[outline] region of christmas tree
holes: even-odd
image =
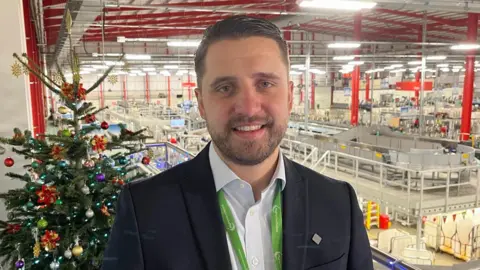
[[[70,111],[73,117],[69,119],[63,119],[57,134],[35,134],[15,128],[11,138],[0,138],[1,143],[13,146],[12,151],[28,160],[24,174],[9,172],[6,176],[25,182],[24,188],[11,190],[0,195],[4,201],[8,212],[8,220],[0,222],[0,254],[3,266],[9,269],[100,269],[104,251],[115,214],[116,199],[121,188],[125,183],[144,176],[136,168],[125,156],[144,150],[139,142],[147,138],[142,135],[142,130],[136,132],[128,131],[124,125],[120,125],[120,134],[112,134],[107,131],[109,124],[103,121],[100,125],[96,119],[96,115],[106,108],[95,109],[92,104],[85,101],[87,95],[97,88],[112,70],[113,65],[90,88],[85,89],[81,83],[80,68],[78,59],[70,45],[69,64],[73,75],[72,82],[67,81],[58,63],[56,64],[58,81],[45,75],[41,68],[25,55],[21,57],[14,53],[17,62],[11,67],[14,74],[18,66],[39,78],[47,88],[59,96],[64,106],[59,108],[60,114]],[[14,166],[15,160],[9,157],[3,160],[6,167]],[[71,22],[67,13],[67,28],[69,32]],[[146,157],[141,162],[148,163],[150,158]]]

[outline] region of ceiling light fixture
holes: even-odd
[[[321,75],[326,74],[326,72],[318,69],[310,69],[309,72],[314,74],[318,74]]]
[[[151,56],[150,55],[142,54],[126,54],[125,57],[128,60],[150,60],[151,58]]]
[[[292,70],[291,72],[290,70],[290,75],[300,75],[304,73],[298,71]]]
[[[165,70],[163,71],[161,71],[160,74],[164,76],[168,76],[167,77],[171,76],[170,72]]]
[[[177,69],[180,67],[177,65],[164,65],[164,68],[167,69]]]
[[[354,60],[355,56],[350,56],[346,55],[348,56],[337,56],[333,57],[333,60],[340,61],[345,61]]]
[[[122,55],[122,53],[103,53],[105,54],[97,53],[92,53],[92,57],[98,57],[102,56],[113,57],[118,57]]]
[[[412,61],[407,63],[409,64],[407,65],[421,65],[422,63],[422,61]]]
[[[439,55],[435,55],[433,56],[427,56],[427,58],[425,59],[430,60],[444,60],[448,57]]]
[[[401,64],[394,64],[390,66],[393,68],[397,68],[402,67],[405,65]]]
[[[368,1],[369,2],[363,1],[359,1],[337,0],[309,0],[307,1],[302,1],[299,5],[300,7],[307,8],[329,9],[342,10],[356,11],[364,9],[371,9],[377,5],[377,3]]]
[[[200,43],[200,41],[169,41],[168,43],[167,41],[167,46],[174,47],[198,47]]]
[[[480,48],[480,45],[478,44],[458,44],[451,46],[452,51],[453,50],[475,50]]]
[[[354,65],[352,66],[358,65],[362,65],[365,63],[362,61],[352,61],[347,64],[349,65]]]
[[[437,67],[442,68],[449,67],[449,64],[438,64]]]
[[[362,45],[359,43],[333,43],[328,45],[328,48],[346,48],[344,49],[351,48],[358,48]]]

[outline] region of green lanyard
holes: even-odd
[[[271,211],[271,236],[275,265],[275,270],[282,270],[282,235],[283,231],[282,226],[282,211],[281,188],[281,181],[278,181]],[[239,237],[232,212],[226,200],[223,190],[218,191],[219,204],[223,221],[234,251],[240,263],[242,270],[248,270],[249,268],[245,253]]]

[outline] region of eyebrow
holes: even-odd
[[[236,81],[237,79],[236,77],[232,76],[222,76],[224,77],[219,77],[214,80],[210,85],[211,88],[216,88],[214,87],[220,84],[225,82],[229,82]]]
[[[258,78],[274,80],[280,80],[280,77],[277,75],[273,73],[259,72],[252,74],[251,78]]]
[[[280,80],[280,77],[277,75],[273,73],[259,72],[255,73],[253,73],[250,77],[255,79],[255,78],[259,79],[258,78],[274,80]],[[237,78],[234,76],[223,76],[215,79],[210,85],[211,88],[216,88],[214,87],[222,83],[228,82],[237,81]]]

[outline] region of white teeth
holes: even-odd
[[[254,131],[259,129],[263,126],[259,125],[254,125],[256,126],[246,126],[236,127],[237,130],[242,131]]]

